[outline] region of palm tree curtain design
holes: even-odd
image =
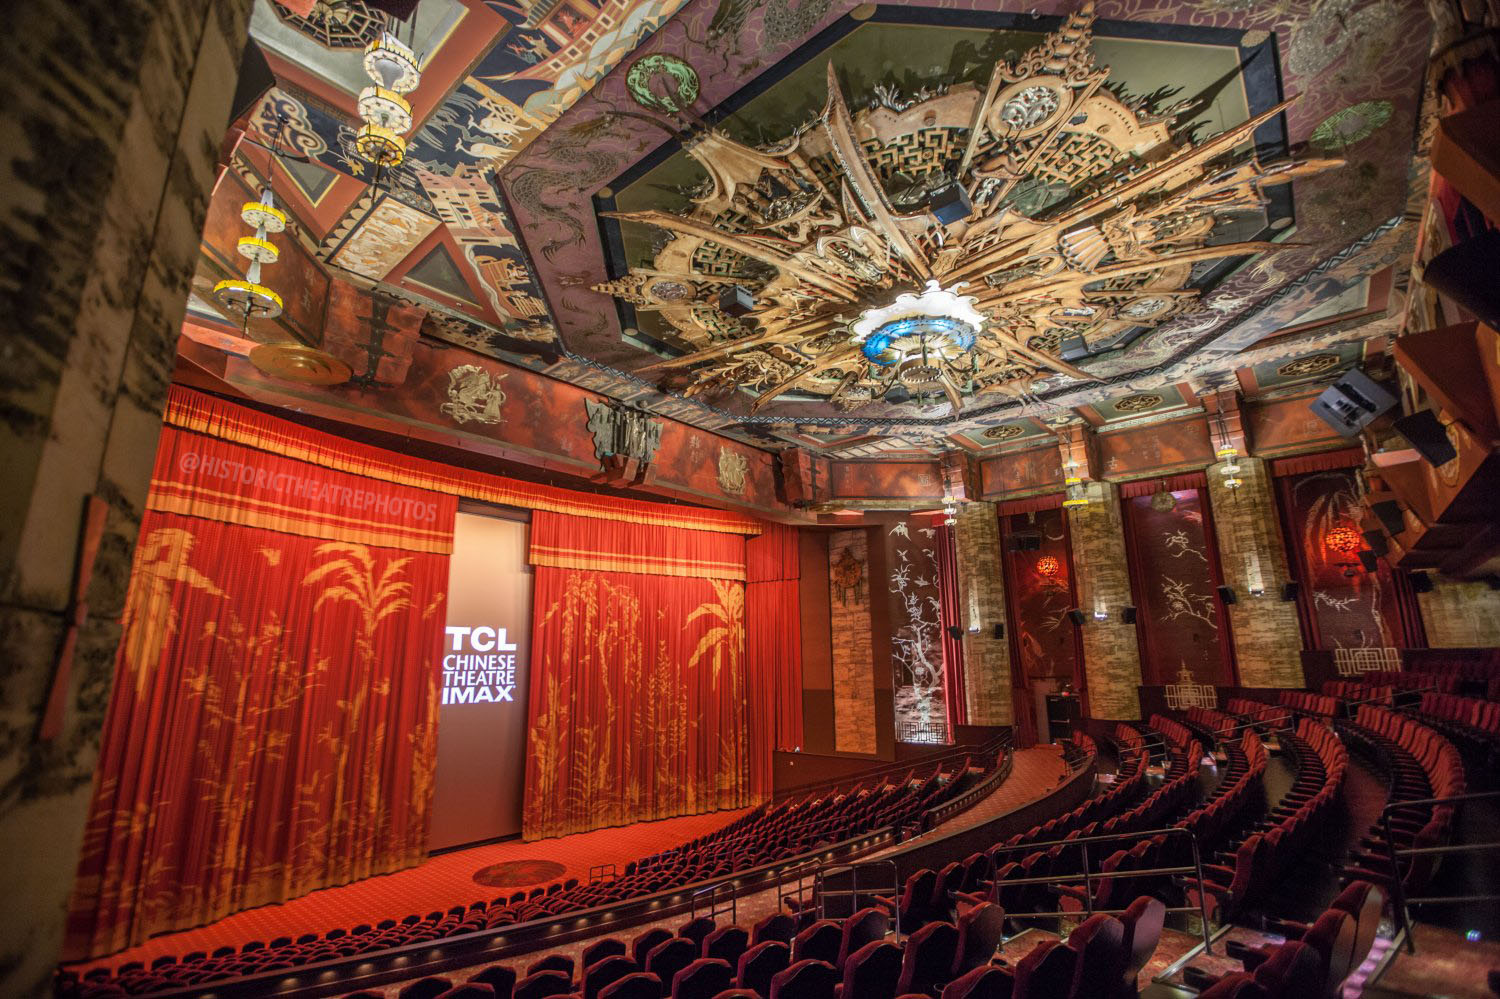
[[[69,923],[67,956],[83,959],[139,943],[157,932],[188,928],[246,908],[412,865],[424,859],[436,736],[438,668],[455,497],[334,471],[168,426],[163,430],[121,624],[123,631]]]
[[[628,524],[536,511],[532,520],[530,560],[535,569],[523,837],[533,839],[680,815],[742,807],[751,801],[745,666],[745,538],[739,535],[661,527],[646,531]]]

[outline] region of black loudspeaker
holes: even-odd
[[[1122,608],[1122,622],[1128,624],[1132,624],[1136,622],[1137,618],[1137,607],[1127,605]]]
[[[1221,585],[1215,588],[1219,598],[1224,604],[1229,605],[1237,603],[1237,596],[1233,587],[1226,585]]]
[[[1432,592],[1434,585],[1431,576],[1425,572],[1412,572],[1410,578],[1413,590],[1418,593],[1423,593]]]
[[[1343,436],[1352,437],[1363,427],[1395,405],[1396,399],[1358,369],[1350,369],[1309,405],[1315,413]]]
[[[1005,627],[1003,623],[995,623],[993,630],[993,636],[995,640],[1004,639]]]
[[[1361,532],[1369,549],[1377,556],[1384,556],[1389,552],[1389,546],[1385,533],[1378,530]]]
[[[1295,580],[1289,580],[1283,584],[1281,595],[1282,602],[1292,602],[1298,599],[1300,588],[1300,583]]]
[[[755,308],[755,298],[751,291],[739,285],[731,285],[724,288],[720,294],[718,305],[720,311],[732,317],[739,318],[745,316]]]
[[[946,226],[967,218],[972,214],[972,204],[966,188],[957,182],[949,182],[931,193],[928,208],[941,224]]]
[[[947,628],[947,632],[950,638],[956,641],[961,641],[963,636],[963,630],[957,625],[949,625]]]
[[[1448,438],[1446,430],[1431,410],[1423,410],[1400,418],[1394,421],[1393,427],[1425,460],[1434,465],[1441,465],[1457,457],[1456,450]]]
[[[1378,557],[1373,551],[1363,550],[1358,553],[1359,561],[1366,572],[1375,572],[1378,567]]]
[[[1084,624],[1086,618],[1083,610],[1075,608],[1068,611],[1068,615],[1072,622],[1080,626]]]
[[[1405,523],[1400,504],[1393,500],[1384,500],[1371,504],[1371,509],[1379,518],[1386,533],[1394,537],[1402,533],[1405,528]]]

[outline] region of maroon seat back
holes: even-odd
[[[543,971],[557,971],[563,973],[571,980],[575,969],[575,963],[572,957],[560,954],[553,953],[536,960],[527,967],[527,975],[533,975]]]
[[[469,982],[454,987],[440,994],[438,999],[494,999],[494,989],[485,983]]]
[[[767,999],[834,999],[839,976],[833,966],[827,962],[815,960],[803,960],[794,963],[773,977]]]
[[[928,992],[947,980],[951,972],[957,950],[958,930],[952,923],[934,922],[923,927],[908,937],[900,976],[897,986],[897,994]]]
[[[705,938],[716,929],[716,923],[711,917],[703,916],[692,919],[679,928],[677,935],[691,940],[696,944],[700,945]]]
[[[623,940],[613,937],[606,937],[587,946],[581,951],[579,963],[585,969],[606,957],[615,956],[625,956],[627,952],[627,946]]]
[[[1121,918],[1124,934],[1122,944],[1126,957],[1121,977],[1121,994],[1135,996],[1138,977],[1152,956],[1160,939],[1165,919],[1165,906],[1160,900],[1143,895],[1131,904]]]
[[[425,977],[407,985],[398,992],[398,999],[432,999],[451,988],[453,983],[446,978],[432,977]]]
[[[734,985],[734,971],[725,960],[714,958],[699,958],[677,974],[671,988],[671,999],[710,999]]]
[[[599,999],[661,999],[662,987],[658,978],[654,975],[642,972],[637,972],[625,976],[607,987],[600,994]]]
[[[625,976],[640,971],[639,966],[631,959],[622,955],[609,955],[587,966],[583,971],[582,980],[584,999],[596,999],[602,990]]]
[[[749,946],[749,932],[738,926],[730,925],[716,929],[702,940],[702,956],[722,959],[729,963],[731,967],[736,967],[740,957]]]
[[[841,940],[835,963],[836,967],[843,968],[849,956],[870,943],[884,939],[889,929],[889,916],[884,910],[871,907],[859,910],[844,920],[841,929]]]
[[[1126,957],[1123,941],[1124,928],[1120,921],[1111,915],[1100,913],[1085,919],[1068,937],[1067,946],[1077,952],[1077,964],[1069,999],[1110,999],[1122,978]]]
[[[1034,948],[1016,963],[1013,999],[1052,999],[1068,995],[1076,969],[1076,951],[1055,940],[1048,940]]]
[[[804,929],[796,935],[792,949],[792,962],[807,960],[820,960],[833,965],[838,961],[842,936],[842,929],[839,923],[833,920],[818,920]]]
[[[1014,977],[1010,971],[995,966],[987,965],[972,969],[946,986],[941,995],[941,999],[1011,999],[1014,982]]]
[[[1365,881],[1353,881],[1334,900],[1331,907],[1348,913],[1355,918],[1356,930],[1351,961],[1351,973],[1361,965],[1372,949],[1384,913],[1385,895],[1380,887]]]
[[[959,935],[952,975],[956,978],[991,961],[1003,939],[1004,911],[999,905],[986,902],[970,909],[959,919],[958,928]]]
[[[1302,937],[1302,941],[1319,953],[1322,967],[1323,993],[1332,993],[1353,971],[1352,963],[1355,949],[1356,925],[1354,918],[1342,910],[1329,909],[1320,916]]]
[[[1231,974],[1222,978],[1207,990],[1199,994],[1198,999],[1267,999],[1267,991],[1255,981],[1252,975],[1242,972]]]
[[[768,941],[777,941],[790,945],[796,933],[795,919],[788,914],[778,912],[764,918],[755,924],[752,930],[751,939],[752,946]]]
[[[496,999],[511,999],[517,977],[516,971],[510,965],[491,965],[471,977],[470,981],[478,982],[490,985],[494,991]]]
[[[1254,974],[1255,982],[1265,989],[1268,999],[1300,999],[1320,994],[1323,975],[1322,958],[1314,948],[1297,941],[1288,941],[1264,964],[1257,968]]]
[[[669,988],[677,973],[692,963],[697,958],[698,946],[686,938],[675,937],[665,941],[653,948],[647,956],[644,970],[657,975],[665,987]]]
[[[644,968],[650,951],[660,944],[673,938],[671,932],[663,928],[657,927],[645,931],[638,935],[632,940],[629,952],[638,965]]]
[[[572,984],[569,976],[555,970],[546,970],[524,977],[516,986],[513,993],[514,999],[545,999],[570,993]]]
[[[844,965],[842,979],[844,999],[895,999],[897,982],[902,967],[903,955],[902,949],[897,945],[881,941],[867,943],[848,957]]]
[[[790,965],[790,947],[781,941],[767,940],[752,946],[743,954],[738,965],[737,980],[740,987],[754,990],[763,997],[769,995],[772,978]]]

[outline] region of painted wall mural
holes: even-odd
[[[1067,615],[1076,604],[1070,546],[1064,512],[1058,509],[1002,516],[1005,544],[1006,591],[1020,671],[1027,681],[1054,677],[1077,685],[1079,657],[1076,627]],[[1035,538],[1038,548],[1021,551],[1014,548],[1019,538]]]
[[[1142,681],[1148,685],[1187,682],[1232,684],[1228,626],[1215,590],[1220,581],[1216,552],[1211,542],[1204,490],[1193,488],[1131,497],[1122,503],[1142,662]]]
[[[935,528],[922,521],[901,520],[887,528],[888,586],[894,672],[894,710],[897,740],[903,742],[947,742],[948,736],[944,675],[938,553]]]
[[[1310,648],[1327,650],[1349,647],[1399,646],[1393,614],[1394,585],[1383,559],[1375,573],[1363,571],[1357,553],[1366,546],[1358,528],[1363,514],[1360,482],[1351,468],[1281,478],[1278,482],[1289,543],[1302,583],[1302,599]]]
[[[860,528],[833,532],[829,535],[830,599],[830,623],[835,732],[835,752],[874,753],[877,749],[875,726],[873,658],[871,627],[871,590],[869,572],[869,543],[866,530]]]

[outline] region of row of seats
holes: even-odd
[[[1312,714],[1327,718],[1336,717],[1339,713],[1339,701],[1330,696],[1303,691],[1282,691],[1278,697],[1278,702],[1298,713]]]
[[[1296,771],[1295,781],[1262,821],[1249,827],[1246,834],[1223,859],[1229,862],[1205,865],[1203,882],[1188,881],[1190,900],[1202,898],[1206,909],[1220,921],[1235,917],[1248,906],[1262,905],[1281,877],[1326,826],[1348,770],[1348,752],[1329,727],[1304,716],[1294,731],[1283,733],[1282,748],[1292,758]]]
[[[1452,744],[1428,727],[1415,720],[1380,707],[1364,704],[1344,729],[1346,737],[1362,741],[1367,751],[1391,780],[1388,804],[1397,806],[1389,817],[1390,840],[1386,839],[1386,823],[1374,822],[1352,852],[1344,873],[1345,881],[1366,880],[1391,889],[1394,880],[1389,863],[1390,850],[1433,847],[1447,843],[1455,811],[1450,805],[1418,804],[1429,799],[1460,795],[1467,789],[1462,759]],[[1403,885],[1409,895],[1428,882],[1436,870],[1439,855],[1425,854],[1397,859]]]
[[[1201,991],[1200,999],[1335,999],[1342,996],[1345,981],[1362,965],[1374,946],[1384,908],[1384,896],[1380,889],[1366,881],[1351,883],[1313,924],[1278,923],[1275,928],[1287,938],[1281,945],[1250,948],[1233,942],[1228,945],[1229,956],[1241,961],[1243,969],[1217,978],[1190,970],[1186,980]]]
[[[466,906],[311,934],[249,942],[239,948],[223,947],[210,954],[200,951],[158,958],[148,967],[140,961],[93,969],[80,980],[65,972],[60,980],[61,990],[88,999],[144,994],[362,955],[392,948],[501,927],[623,901],[752,868],[874,830],[910,822],[973,786],[989,770],[967,757],[956,765],[912,768],[904,777],[877,779],[846,790],[830,790],[766,804],[715,832],[627,865],[623,876],[582,885],[576,877]]]
[[[1396,688],[1393,684],[1344,680],[1332,680],[1323,682],[1321,689],[1323,694],[1336,698],[1344,702],[1347,709],[1360,703],[1371,703],[1389,707],[1395,703]],[[1368,678],[1372,681],[1377,677],[1384,677],[1386,674],[1369,674]]]
[[[1136,995],[1135,982],[1157,947],[1166,913],[1159,900],[1138,898],[1118,918],[1102,914],[1083,922],[1064,943],[1047,940],[1010,967],[996,961],[1005,914],[996,906],[980,903],[955,922],[932,922],[902,941],[890,939],[886,913],[867,907],[843,920],[817,920],[793,935],[793,917],[773,914],[752,927],[714,927],[711,920],[697,920],[682,927],[677,936],[659,927],[628,941],[608,937],[583,950],[580,974],[572,957],[552,953],[530,963],[522,973],[508,963],[485,967],[461,984],[440,976],[421,979],[400,989],[396,999],[854,999],[942,998],[947,999],[1127,999]],[[380,992],[358,992],[345,999],[379,999]]]
[[[1421,698],[1419,709],[1422,714],[1463,726],[1492,739],[1500,738],[1500,702],[1440,693],[1424,693]]]

